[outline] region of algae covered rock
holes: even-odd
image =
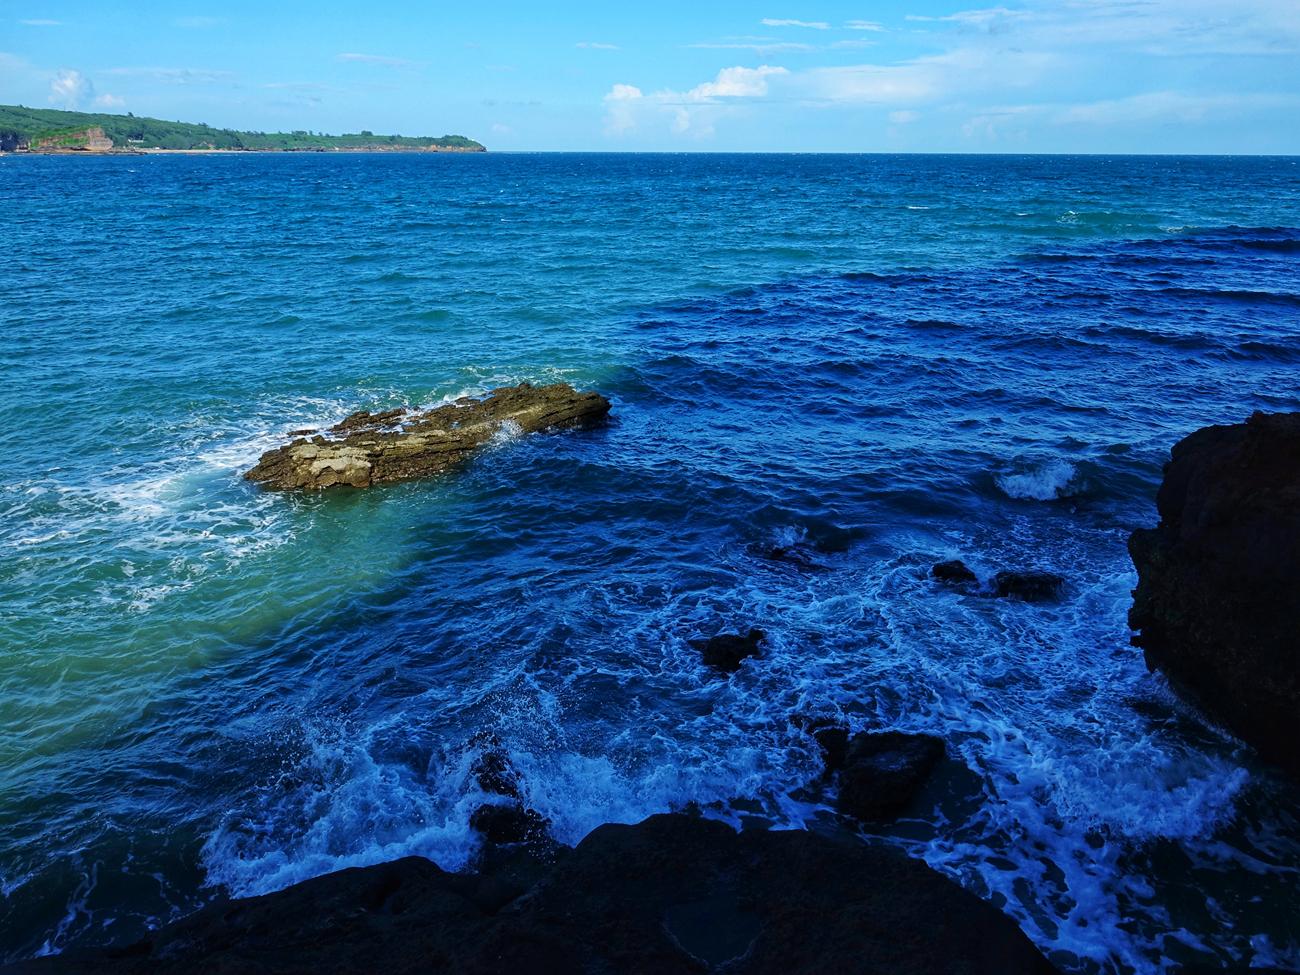
[[[610,402],[597,392],[579,392],[565,383],[537,387],[526,383],[497,389],[480,400],[465,399],[426,411],[396,409],[374,414],[364,411],[352,415],[323,434],[301,438],[265,453],[244,478],[275,490],[320,489],[342,486],[357,488],[436,475],[457,466],[496,437],[595,424],[607,417]]]

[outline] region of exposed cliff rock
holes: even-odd
[[[1140,578],[1130,616],[1135,645],[1143,647],[1148,665],[1165,671],[1175,685],[1189,692],[1206,710],[1267,757],[1300,776],[1300,414],[1255,414],[1244,424],[1208,427],[1192,434],[1174,446],[1157,499],[1160,521],[1158,528],[1134,532],[1128,546]]]
[[[526,384],[496,389],[481,400],[466,399],[423,412],[397,409],[375,414],[364,411],[351,415],[324,434],[298,439],[285,446],[264,453],[256,465],[244,477],[272,489],[323,489],[338,486],[362,487],[435,475],[458,465],[498,435],[529,433],[596,423],[607,416],[610,405],[606,398],[595,392],[579,393],[566,383],[537,387]]]
[[[438,973],[622,973],[626,975],[686,975],[723,969],[729,973],[845,972],[872,975],[1050,975],[1054,970],[1010,918],[902,853],[804,831],[736,832],[724,824],[681,815],[663,815],[634,826],[608,825],[595,830],[572,851],[558,851],[554,864],[526,867],[503,860],[477,875],[450,875],[420,857],[330,874],[264,897],[215,903],[127,950],[41,959],[16,967],[24,972],[175,973],[327,973],[331,972]]]

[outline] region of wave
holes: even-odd
[[[1020,465],[1011,471],[996,474],[994,480],[998,487],[1010,498],[1022,500],[1053,501],[1068,497],[1078,490],[1078,469],[1074,464],[1063,459],[1056,458],[1027,465]]]

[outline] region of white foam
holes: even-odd
[[[512,419],[504,419],[490,437],[489,446],[497,447],[511,443],[520,439],[525,435],[520,423]]]
[[[1015,499],[1049,501],[1067,497],[1078,473],[1074,465],[1062,459],[1051,459],[1037,464],[1026,470],[995,475],[995,483],[1008,496]]]

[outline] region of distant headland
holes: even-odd
[[[302,130],[271,133],[216,128],[202,123],[173,122],[131,115],[89,113],[0,105],[0,151],[47,154],[258,151],[333,152],[485,152],[485,146],[464,136],[418,137],[395,135],[377,135],[367,130],[353,134],[329,135]]]

